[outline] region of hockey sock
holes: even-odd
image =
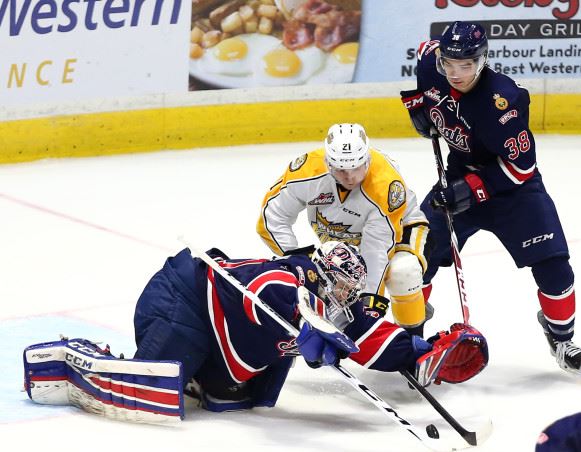
[[[575,292],[573,286],[562,295],[548,295],[538,290],[538,296],[543,313],[548,324],[549,331],[556,341],[560,342],[572,339],[574,332],[575,308]]]

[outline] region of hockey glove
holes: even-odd
[[[419,134],[426,138],[431,138],[430,131],[434,124],[431,122],[425,109],[424,97],[422,92],[418,90],[410,90],[408,91],[400,91],[401,99],[410,116],[412,123]]]
[[[453,215],[466,211],[475,204],[483,202],[490,198],[482,180],[479,176],[473,173],[468,173],[464,178],[455,180],[449,183],[448,187],[444,188],[439,184],[435,185],[432,190],[432,196],[430,202],[433,208],[449,211]]]
[[[351,339],[343,333],[337,330],[333,333],[328,333],[317,329],[307,322],[305,322],[296,341],[299,351],[309,366],[313,368],[318,368],[325,365],[335,365],[341,359],[347,358],[350,353],[359,351],[359,349]]]
[[[468,325],[457,323],[452,325],[449,332],[441,332],[426,341],[432,345],[432,350],[419,357],[416,362],[416,377],[421,384],[426,386],[434,380],[436,385],[443,381],[449,383],[460,383],[472,378],[483,370],[488,362],[488,354],[487,341],[479,331]],[[427,343],[414,335],[412,342],[415,350],[420,353],[425,352],[425,344]]]
[[[339,360],[347,357],[351,353],[359,351],[359,349],[351,339],[337,328],[327,317],[326,304],[318,297],[303,286],[300,286],[297,290],[298,309],[305,322],[296,340],[297,345],[300,352],[309,366],[315,368],[325,365],[335,365]]]
[[[378,294],[366,293],[362,293],[359,298],[363,305],[365,311],[367,315],[371,315],[371,312],[375,312],[381,317],[385,316],[389,308],[390,299],[389,299]]]

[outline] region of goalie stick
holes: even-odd
[[[432,450],[449,450],[447,447],[443,449],[443,445],[438,442],[439,434],[435,426],[431,424],[426,427],[427,436],[411,423],[400,415],[396,410],[362,382],[354,375],[338,363],[334,366],[328,366],[337,372],[366,399],[370,402],[392,421],[412,435],[424,445]],[[259,296],[251,291],[222,267],[206,253],[194,247],[182,237],[178,238],[187,246],[193,254],[201,259],[217,273],[253,302],[292,336],[297,338],[299,331],[282,317],[268,305],[261,300]],[[465,429],[445,410],[425,388],[421,386],[409,372],[401,373],[462,437],[469,445],[474,446],[483,442],[490,433],[489,422],[483,432],[472,432]],[[457,446],[451,449],[456,450]]]
[[[458,241],[453,225],[452,216],[448,209],[444,209],[450,237],[450,242],[459,295],[463,317],[463,323],[468,325],[470,316],[467,295],[464,278],[462,264],[460,257]],[[448,187],[440,145],[438,132],[432,127],[430,131],[431,138],[438,175],[440,184],[444,189]]]

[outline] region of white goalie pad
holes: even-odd
[[[73,339],[37,344],[27,347],[24,351],[25,387],[31,400],[40,404],[63,405],[74,405],[88,412],[112,419],[156,424],[180,421],[184,416],[184,407],[182,373],[182,364],[175,361],[152,361],[119,359],[110,354],[108,347],[104,350],[86,339]]]

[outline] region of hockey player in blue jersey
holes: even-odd
[[[456,383],[472,378],[484,368],[488,359],[486,341],[475,329],[456,324],[427,341],[406,331],[372,310],[366,309],[358,298],[365,284],[366,267],[356,248],[342,242],[329,241],[314,251],[312,258],[300,255],[271,259],[230,259],[216,248],[207,252],[222,267],[280,316],[300,330],[298,337],[291,337],[279,323],[199,258],[193,258],[188,248],[168,259],[162,269],[151,278],[137,302],[134,319],[137,350],[134,359],[116,360],[109,353],[89,341],[79,339],[34,345],[25,350],[26,385],[30,398],[41,403],[68,402],[110,417],[129,417],[122,411],[129,405],[133,411],[153,412],[157,416],[183,416],[182,390],[199,398],[204,408],[214,411],[237,410],[261,406],[274,406],[294,358],[301,355],[311,367],[335,364],[339,359],[348,357],[368,368],[383,371],[411,370],[415,372],[421,384],[426,385],[435,380]],[[126,367],[131,375],[139,371],[149,362],[147,379],[94,372],[100,368],[122,371]],[[165,380],[156,381],[157,364],[179,363],[179,377],[163,368]],[[305,308],[311,319],[321,319],[333,328],[332,332],[317,329],[316,322],[306,322]],[[115,414],[99,407],[108,404],[117,407]],[[52,384],[58,380],[58,390]]]
[[[431,232],[437,243],[424,276],[425,294],[429,292],[431,281],[439,267],[451,265],[450,239],[443,208],[453,215],[454,227],[461,249],[469,237],[482,228],[496,235],[519,267],[530,267],[538,288],[538,297],[541,309],[538,316],[553,354],[561,368],[581,375],[581,349],[573,343],[575,308],[574,275],[570,265],[568,247],[554,203],[546,190],[537,166],[535,141],[528,124],[530,101],[528,91],[506,76],[490,69],[487,64],[488,43],[484,28],[477,23],[455,22],[449,26],[441,37],[422,43],[418,49],[417,90],[402,91],[402,99],[419,134],[430,139],[433,129],[447,142],[449,149],[446,172],[448,187],[444,189],[437,183],[420,206],[429,220]]]

